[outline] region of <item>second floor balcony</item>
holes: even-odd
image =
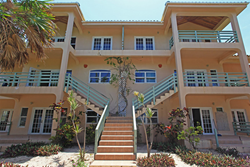
[[[202,30],[179,30],[179,41],[182,42],[208,42],[225,43],[233,43],[238,42],[238,37],[236,31],[220,31]]]
[[[249,81],[246,73],[232,73],[234,72],[228,73],[222,73],[224,72],[218,73],[207,73],[202,71],[196,70],[198,71],[190,71],[184,72],[183,76],[184,78],[184,86],[189,87],[248,87],[249,85]]]

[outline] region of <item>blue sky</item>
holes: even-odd
[[[86,20],[161,20],[166,1],[168,0],[78,0],[81,9],[84,16]],[[250,20],[249,22],[250,16],[250,4],[238,17],[238,19],[242,34],[247,54],[250,54]],[[243,2],[238,0],[204,0],[175,0],[171,2],[231,2]],[[55,2],[75,2],[77,1],[61,0],[55,0]],[[231,29],[229,26],[225,29]]]

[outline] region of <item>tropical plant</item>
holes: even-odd
[[[155,154],[150,157],[146,157],[140,158],[137,159],[137,166],[142,167],[166,167],[168,166],[175,167],[175,162],[173,158],[168,154]]]
[[[0,167],[28,167],[28,165],[26,166],[24,166],[12,163],[13,162],[0,162]]]
[[[130,93],[130,89],[127,84],[128,81],[134,81],[134,79],[132,79],[132,70],[135,70],[136,68],[129,57],[109,57],[104,60],[104,61],[108,62],[106,63],[112,66],[114,71],[116,71],[111,75],[110,80],[110,84],[114,86],[114,87],[118,87],[118,95],[119,93],[118,100],[118,114],[120,114],[125,111],[128,105],[128,102],[127,97]]]
[[[149,108],[144,105],[144,95],[141,93],[134,91],[134,94],[137,98],[138,102],[140,102],[143,107],[142,111],[143,110],[146,110],[145,115],[146,115],[146,119],[149,119],[150,123],[149,127],[151,127],[147,130],[150,132],[150,146],[149,143],[148,136],[145,124],[144,125],[144,121],[142,117],[140,117],[141,121],[144,131],[147,147],[147,151],[148,155],[146,156],[150,157],[150,153],[152,148],[153,142],[153,136],[154,138],[153,134],[154,132],[153,128],[152,119],[151,119],[154,114],[154,112]]]
[[[216,147],[216,151],[222,154],[229,155],[227,156],[232,156],[236,158],[240,157],[240,155],[239,151],[235,148],[222,148],[218,147],[217,149]]]
[[[57,153],[62,150],[62,147],[56,144],[52,144],[41,142],[34,142],[36,143],[27,142],[27,143],[12,145],[6,148],[4,152],[0,157],[6,158],[10,157],[14,157],[23,155],[34,156],[47,156],[55,154],[59,154]]]
[[[0,6],[0,66],[1,70],[5,71],[9,70],[13,70],[16,66],[21,67],[28,62],[30,53],[34,54],[38,60],[44,60],[46,57],[45,48],[52,47],[52,37],[55,35],[57,26],[53,21],[55,19],[51,12],[51,3],[48,4],[49,0],[8,0],[6,1],[1,1]]]
[[[85,126],[84,139],[83,146],[82,148],[78,138],[78,134],[82,132],[84,129],[80,127],[79,126],[79,121],[78,123],[76,122],[77,118],[76,114],[76,110],[79,106],[78,102],[77,101],[73,96],[73,91],[72,91],[67,99],[70,104],[70,115],[69,113],[71,120],[74,130],[75,134],[77,143],[79,148],[80,155],[80,159],[83,163],[85,156],[85,147],[86,141],[85,143],[86,139],[86,124]]]
[[[188,141],[193,148],[194,149],[196,149],[196,145],[200,142],[200,137],[199,139],[198,134],[203,133],[203,130],[201,126],[197,126],[197,127],[190,126],[190,127],[178,133],[178,137],[177,135],[178,140],[184,140]]]
[[[91,124],[87,127],[86,128],[86,144],[93,144],[95,141],[95,131],[97,124]]]

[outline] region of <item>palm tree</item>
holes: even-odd
[[[53,21],[54,17],[51,12],[51,4],[48,4],[49,0],[40,1],[36,0],[9,0],[0,2],[0,67],[2,71],[12,70],[16,67],[21,67],[28,62],[30,53],[32,53],[36,56],[38,60],[44,60],[46,57],[45,48],[52,47],[52,37],[55,35],[57,26]]]

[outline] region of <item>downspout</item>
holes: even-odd
[[[124,26],[122,26],[122,50],[124,50]]]

